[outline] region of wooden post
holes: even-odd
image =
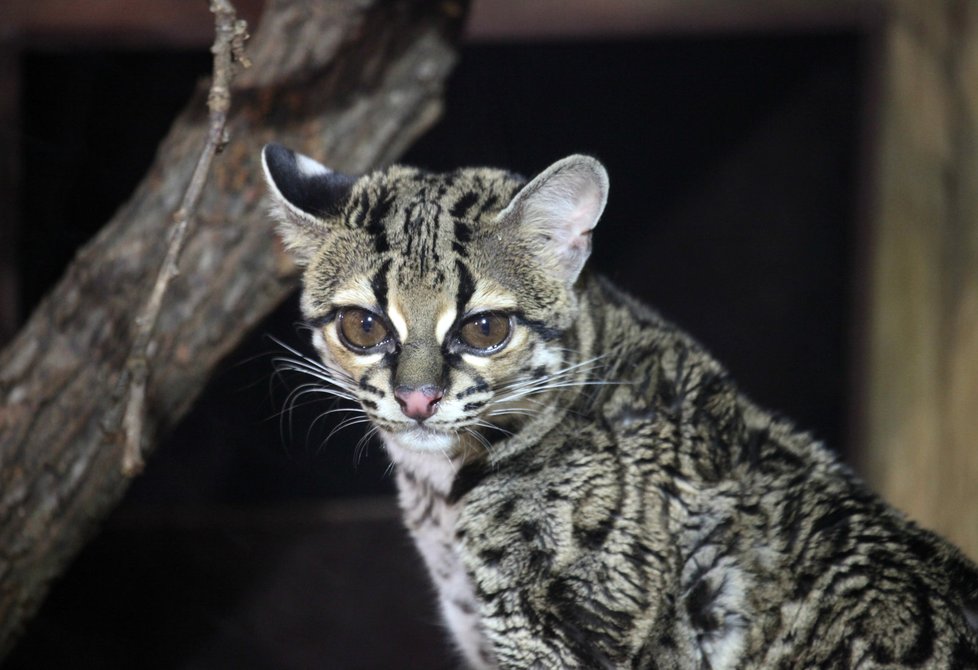
[[[875,171],[876,178],[867,286],[863,432],[859,468],[884,496],[920,523],[950,538],[973,557],[978,556],[978,6],[971,0],[893,0],[884,30]]]

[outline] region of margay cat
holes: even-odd
[[[356,400],[381,436],[396,467],[400,506],[438,590],[443,615],[466,662],[473,668],[833,668],[978,667],[978,569],[957,550],[888,507],[818,443],[741,395],[723,368],[690,338],[600,277],[581,272],[608,193],[607,172],[597,160],[576,154],[557,162],[529,182],[507,171],[468,168],[440,175],[398,165],[357,178],[347,177],[278,145],[267,146],[262,158],[281,235],[304,272],[302,308],[322,363],[302,362],[335,395]]]

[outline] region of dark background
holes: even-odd
[[[444,120],[403,159],[436,170],[486,163],[532,174],[571,152],[589,152],[605,162],[612,180],[609,205],[595,235],[592,265],[693,333],[728,366],[749,395],[791,417],[845,454],[852,282],[864,45],[856,34],[826,33],[777,36],[689,37],[621,42],[469,45],[450,84]],[[305,350],[294,297],[261,325],[227,361],[193,411],[159,450],[103,531],[63,577],[5,668],[307,668],[452,667],[422,568],[392,509],[392,478],[379,444],[355,454],[359,431],[343,430],[324,443],[334,424],[315,420],[323,406],[301,406],[283,416],[288,394],[301,380],[273,378],[274,336]],[[72,52],[29,52],[23,63],[23,230],[21,244],[24,302],[29,308],[55,282],[76,249],[108,219],[143,175],[157,144],[211,62],[207,53]]]

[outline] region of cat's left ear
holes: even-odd
[[[356,178],[332,170],[312,159],[275,143],[264,146],[262,153],[262,165],[273,205],[273,214],[279,223],[278,230],[287,247],[301,265],[316,250],[329,230],[329,219],[340,214],[350,195]]]
[[[522,188],[499,216],[500,222],[516,224],[524,235],[528,235],[538,260],[570,285],[576,280],[591,252],[591,234],[606,205],[609,186],[608,175],[603,165],[593,157],[576,154],[557,161]]]

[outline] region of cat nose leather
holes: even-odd
[[[444,391],[436,385],[426,385],[419,388],[407,386],[399,386],[395,388],[394,395],[404,414],[410,418],[420,421],[426,420],[435,414],[438,408],[438,403],[442,400]]]

